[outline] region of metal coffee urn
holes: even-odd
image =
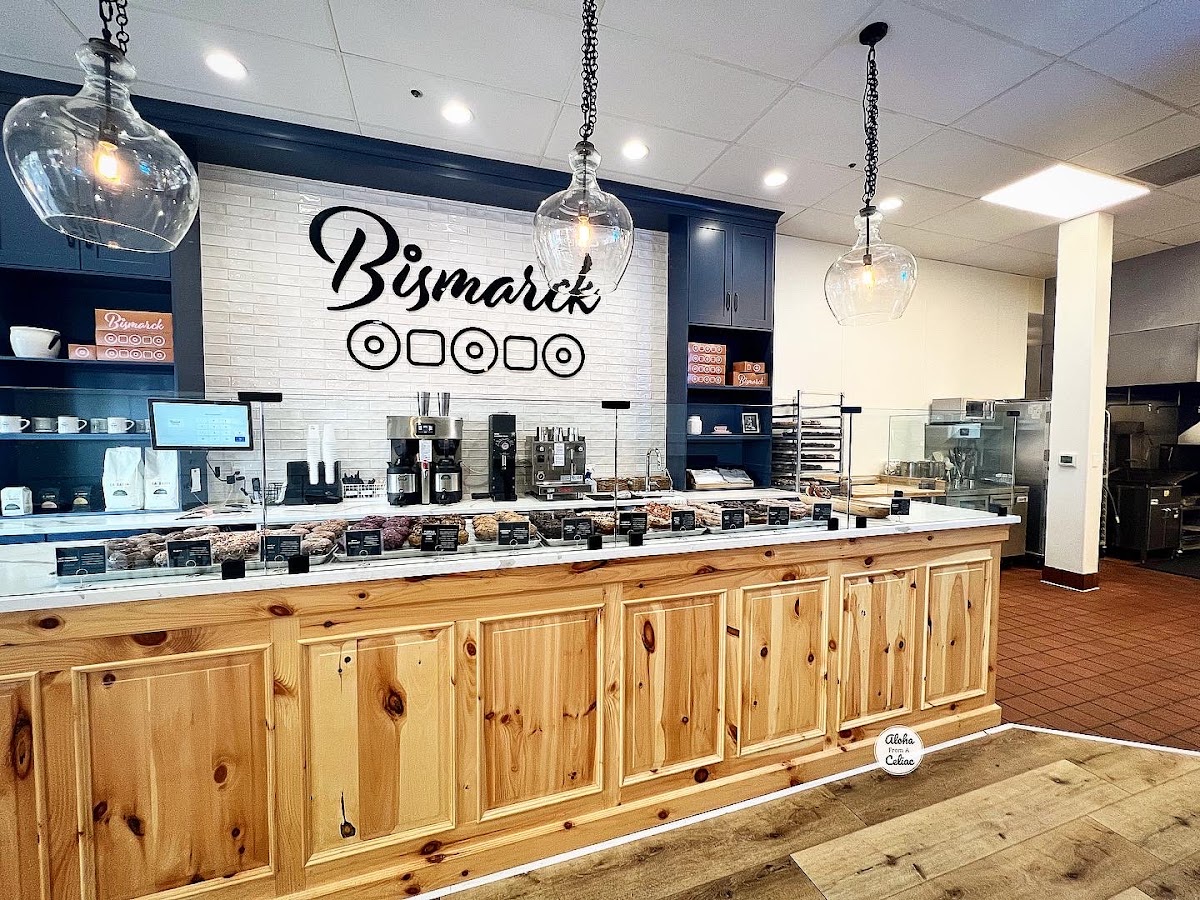
[[[450,504],[462,501],[462,476],[461,451],[463,420],[446,416],[417,415],[407,417],[387,416],[387,434],[390,444],[390,456],[387,479],[388,502],[394,505],[429,504]],[[448,410],[448,396],[440,406]]]

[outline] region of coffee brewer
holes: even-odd
[[[417,503],[452,504],[462,500],[462,469],[461,460],[462,420],[441,416],[418,415],[409,417],[387,416],[387,427],[391,456],[387,477],[387,498],[392,505],[408,505]]]
[[[575,428],[554,427],[538,427],[535,435],[527,438],[529,456],[531,493],[545,500],[581,499],[587,491],[586,439],[578,434]]]
[[[516,418],[513,414],[502,413],[489,415],[488,422],[489,441],[488,448],[489,497],[495,501],[516,501]]]

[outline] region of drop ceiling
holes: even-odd
[[[880,196],[899,195],[906,204],[889,217],[884,234],[925,257],[1038,276],[1053,275],[1056,229],[1052,219],[982,203],[978,197],[1059,160],[1115,175],[1200,144],[1200,4],[1194,0],[742,0],[602,0],[600,19],[600,118],[595,136],[608,178],[783,210],[781,233],[843,244],[850,240],[861,187],[861,92],[865,57],[855,35],[867,21],[886,19],[892,30],[879,49],[882,103]],[[579,2],[575,0],[130,0],[131,58],[139,70],[138,94],[563,170],[579,124]],[[98,29],[93,0],[5,0],[5,26],[0,32],[0,69],[78,82],[73,49]],[[1115,208],[1118,260],[1200,240],[1199,176]],[[232,53],[250,69],[245,81],[227,81],[206,69],[202,58],[216,48]],[[466,126],[451,125],[439,113],[450,98],[468,104],[475,116]],[[651,149],[640,162],[623,159],[619,147],[635,137]],[[786,184],[768,189],[761,178],[771,168],[788,172]]]

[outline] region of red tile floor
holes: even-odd
[[[1098,591],[1080,594],[1041,584],[1039,568],[1009,567],[1002,572],[997,696],[1004,712],[1004,720],[1200,751],[1200,580],[1152,571],[1122,560],[1103,560]]]

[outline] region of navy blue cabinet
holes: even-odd
[[[731,288],[728,282],[728,262],[732,250],[731,227],[723,223],[706,221],[692,221],[688,234],[688,272],[689,322],[696,324],[723,325],[730,323],[732,304]]]
[[[86,271],[112,274],[167,278],[171,276],[171,253],[146,253],[115,249],[85,242],[81,248],[81,268]]]
[[[8,165],[0,164],[0,265],[71,271],[80,269],[80,254],[79,243],[48,227],[39,220],[18,186]]]
[[[731,256],[733,294],[731,324],[744,328],[771,329],[773,322],[773,293],[774,233],[765,230],[737,227],[734,232],[733,249]]]
[[[772,328],[774,234],[770,230],[707,220],[692,220],[688,229],[688,308],[690,324],[726,326],[763,330]]]

